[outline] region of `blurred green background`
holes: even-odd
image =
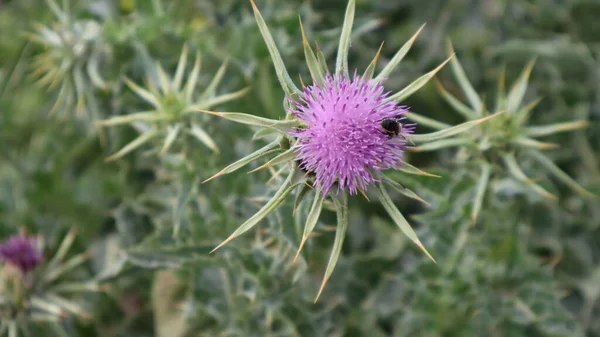
[[[153,109],[125,83],[127,78],[147,89],[157,80],[156,62],[173,75],[185,45],[190,52],[184,78],[190,75],[196,52],[203,58],[196,88],[206,88],[226,59],[228,65],[216,90],[217,96],[249,88],[247,94],[213,108],[220,111],[237,111],[276,119],[284,117],[283,98],[268,51],[258,29],[248,0],[0,0],[0,238],[16,233],[20,228],[43,235],[49,256],[72,227],[77,229],[72,255],[87,251],[90,257],[75,275],[81,283],[98,282],[102,291],[77,297],[87,315],[68,315],[50,323],[25,320],[29,336],[245,336],[369,336],[600,336],[600,200],[578,195],[526,162],[524,167],[533,178],[543,180],[559,200],[541,200],[521,191],[517,184],[499,176],[475,226],[470,222],[471,202],[478,171],[453,160],[454,150],[408,154],[410,163],[443,177],[439,179],[413,178],[410,186],[432,205],[428,207],[394,193],[395,204],[409,217],[425,246],[439,260],[434,265],[400,233],[379,204],[356,197],[350,199],[350,224],[342,255],[320,301],[313,304],[333,240],[334,212],[325,211],[300,260],[292,263],[304,222],[292,215],[293,199],[252,230],[214,254],[207,253],[257,210],[273,187],[266,183],[272,174],[264,170],[249,175],[245,169],[200,185],[220,169],[265,144],[264,140],[251,140],[254,129],[206,115],[196,121],[220,149],[216,152],[196,135],[179,137],[168,152],[159,155],[164,139],[153,140],[114,161],[105,160],[149,127],[142,123],[103,127],[97,121]],[[446,42],[450,40],[475,90],[488,100],[494,98],[498,78],[505,68],[507,83],[515,81],[529,60],[536,58],[525,100],[543,99],[531,114],[531,125],[584,119],[590,122],[589,128],[550,137],[562,147],[551,151],[552,161],[590,191],[600,193],[600,83],[600,0],[358,0],[350,57],[351,68],[365,69],[384,40],[380,69],[423,23],[427,23],[407,57],[389,79],[385,88],[396,91],[447,59]],[[301,16],[309,40],[317,42],[332,65],[347,2],[343,0],[256,0],[294,80],[309,78],[297,16]],[[432,81],[405,102],[413,112],[453,125],[463,120],[444,102]],[[447,66],[436,76],[446,89],[464,100]],[[13,314],[0,311],[0,320]],[[417,133],[432,131],[418,126]]]

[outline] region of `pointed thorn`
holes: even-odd
[[[250,0],[251,4],[252,7],[254,12],[259,12],[259,11],[254,1],[255,0]]]
[[[419,240],[415,241],[415,243],[436,265],[437,263],[436,261],[425,248]]]
[[[299,256],[302,249],[308,237],[308,235],[303,235],[303,237],[302,239],[295,257],[293,261],[295,262],[298,257]]]
[[[222,175],[223,175],[222,171],[221,171],[207,179],[201,182],[201,184],[203,184]]]
[[[363,189],[362,188],[358,188],[359,192],[363,195],[368,202],[370,202],[370,200]]]
[[[223,113],[206,110],[200,109],[193,109],[196,111],[205,113],[221,117],[223,116]]]
[[[220,244],[208,253],[211,254],[229,242],[237,237],[232,234],[231,236],[230,236]]]

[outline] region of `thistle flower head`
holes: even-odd
[[[10,237],[2,242],[0,245],[0,258],[6,263],[15,266],[23,273],[27,273],[33,270],[42,260],[42,254],[38,246],[36,238],[27,236],[24,234],[19,234]]]
[[[337,180],[339,190],[348,189],[351,194],[356,194],[357,189],[366,190],[368,184],[375,181],[371,170],[383,170],[395,167],[401,162],[406,141],[402,135],[413,132],[414,124],[399,124],[399,136],[389,137],[381,126],[382,120],[388,119],[398,124],[407,108],[399,105],[397,101],[386,99],[389,93],[385,92],[381,83],[359,76],[355,74],[351,80],[343,75],[328,75],[323,85],[313,85],[305,86],[300,99],[290,111],[306,124],[305,128],[297,129],[291,132],[298,140],[294,147],[301,165],[305,170],[314,172],[316,176],[316,184],[321,187],[325,195]]]

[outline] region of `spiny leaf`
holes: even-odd
[[[556,196],[547,191],[542,187],[537,184],[533,183],[531,179],[527,177],[518,164],[514,155],[512,154],[505,154],[502,158],[506,165],[509,170],[509,172],[512,176],[518,180],[528,184],[532,187],[534,191],[547,198],[552,199],[558,199]]]
[[[518,145],[529,148],[546,149],[551,149],[560,147],[560,145],[553,143],[541,142],[531,138],[525,137],[519,137],[515,139],[512,142]]]
[[[292,215],[296,215],[295,214],[300,204],[308,193],[309,192],[313,190],[314,188],[307,183],[303,185],[303,186],[298,192],[295,198],[294,202]]]
[[[320,215],[325,197],[325,195],[320,188],[316,190],[314,199],[305,224],[303,236],[294,260],[295,261],[299,255],[306,241],[314,229],[316,225]]]
[[[383,182],[387,184],[395,190],[400,193],[410,198],[421,202],[427,205],[427,206],[431,206],[428,202],[423,199],[417,194],[413,191],[383,174],[379,175]]]
[[[410,96],[426,84],[430,79],[434,77],[437,72],[448,62],[455,56],[451,54],[451,56],[436,68],[433,70],[421,76],[399,92],[389,97],[387,100],[395,100],[400,102],[404,100]]]
[[[218,147],[214,141],[203,128],[202,128],[197,124],[192,122],[191,126],[190,133],[201,142],[213,151],[217,153],[219,153],[219,151]]]
[[[181,220],[183,215],[183,211],[185,206],[194,194],[196,190],[196,187],[198,182],[198,178],[196,178],[190,182],[185,180],[180,181],[178,189],[179,189],[176,204],[173,211],[173,236],[178,239],[181,226]]]
[[[425,248],[418,238],[416,234],[410,225],[401,213],[394,204],[386,191],[382,183],[375,184],[377,189],[381,202],[387,212],[393,220],[407,237],[415,243],[434,263],[437,263],[433,257],[429,253]]]
[[[588,191],[577,183],[576,181],[563,171],[547,157],[541,153],[537,151],[532,151],[531,153],[534,159],[535,159],[559,180],[568,186],[576,192],[582,195],[589,197],[597,197],[596,195]]]
[[[197,80],[199,75],[201,64],[201,58],[200,53],[196,53],[196,56],[194,66],[188,78],[184,88],[185,96],[185,102],[191,102],[194,91],[197,84]]]
[[[484,161],[481,166],[481,170],[479,179],[476,186],[476,190],[471,213],[471,219],[472,223],[475,223],[479,214],[487,188],[491,174],[491,165]]]
[[[304,50],[305,58],[310,72],[312,77],[316,83],[320,86],[324,84],[325,80],[324,73],[320,67],[319,62],[312,49],[306,37],[301,18],[299,18]]]
[[[237,170],[253,161],[265,156],[272,154],[280,150],[276,150],[279,146],[279,141],[277,140],[273,142],[250,154],[229,165],[220,171],[216,174],[202,182],[203,183],[223,175],[231,173]]]
[[[414,42],[422,30],[426,26],[423,24],[411,38],[400,48],[390,61],[378,75],[375,79],[376,83],[382,81],[386,78],[393,72],[396,67],[402,60],[411,48]]]
[[[190,112],[194,110],[204,109],[208,109],[213,107],[239,98],[246,94],[251,88],[245,88],[236,92],[225,94],[210,98],[205,101],[193,106],[186,112]]]
[[[369,79],[369,78],[373,78],[376,67],[377,66],[377,62],[380,56],[384,43],[382,42],[376,54],[371,62],[365,71],[363,75],[363,77]]]
[[[287,196],[300,182],[292,183],[293,170],[292,171],[272,198],[256,213],[246,221],[225,240],[211,251],[211,253],[217,250],[232,240],[254,227],[259,222],[274,210],[284,201]]]
[[[194,111],[205,113],[213,115],[230,120],[243,124],[264,127],[273,129],[278,131],[282,133],[285,133],[291,129],[302,125],[302,122],[296,119],[290,120],[275,120],[266,118],[243,113],[231,112],[217,112],[200,109],[195,109]]]
[[[62,275],[70,271],[79,266],[88,260],[90,256],[90,251],[82,253],[70,258],[70,259],[48,271],[43,277],[43,281],[47,284],[55,280]]]
[[[63,260],[75,239],[77,230],[76,228],[72,228],[63,239],[57,251],[53,257],[48,264],[48,269],[52,269],[55,267]]]
[[[463,68],[458,59],[459,58],[454,58],[450,65],[453,73],[461,89],[464,93],[472,108],[477,114],[477,115],[481,116],[483,111],[483,104],[477,93],[471,84],[466,75]],[[448,54],[453,54],[455,53],[451,42],[448,40],[447,44]]]
[[[517,113],[521,104],[527,88],[528,84],[529,77],[532,69],[536,59],[532,59],[527,65],[509,93],[506,100],[506,110],[509,114],[513,114]]]
[[[401,167],[400,165],[397,169],[408,174],[426,176],[440,178],[440,176],[428,173],[424,171],[419,169],[412,165],[406,162],[402,162]]]
[[[156,62],[155,65],[159,78],[160,89],[163,95],[167,94],[172,90],[171,86],[171,82],[169,77],[166,73],[162,66],[159,62]]]
[[[339,42],[336,61],[335,74],[342,74],[349,78],[348,63],[348,57],[349,49],[351,42],[351,35],[354,18],[355,10],[355,0],[349,0],[346,10],[342,28],[341,35]]]
[[[435,129],[440,130],[445,129],[451,127],[451,125],[441,122],[435,120],[418,114],[413,112],[405,112],[404,115],[413,121],[419,123],[417,124],[422,125]]]
[[[447,91],[439,81],[440,80],[434,79],[438,90],[447,103],[456,111],[460,113],[464,117],[468,120],[475,119],[479,114],[475,111],[464,104],[457,98]]]
[[[407,138],[415,142],[427,142],[441,139],[449,137],[466,131],[490,119],[498,116],[504,112],[500,111],[489,116],[485,117],[475,120],[466,122],[450,128],[435,132],[426,134],[417,134],[407,135]]]
[[[263,169],[267,167],[273,166],[291,161],[296,157],[296,153],[293,149],[289,149],[286,151],[281,153],[264,164],[248,172],[250,173]]]
[[[183,125],[178,123],[174,126],[169,126],[169,129],[162,148],[161,149],[160,154],[163,154],[167,152],[170,148],[176,139]]]
[[[301,92],[292,81],[286,69],[278,49],[268,28],[254,1],[255,0],[250,0],[260,32],[266,44],[272,59],[276,72],[277,77],[285,93],[289,96],[291,96],[296,93],[301,95]]]
[[[326,73],[328,70],[326,59],[323,53],[318,44],[316,44],[316,52],[317,58],[321,67],[323,73]]]
[[[570,131],[588,127],[590,124],[586,121],[573,121],[571,122],[558,123],[549,125],[541,126],[532,126],[525,128],[525,134],[532,137],[538,137],[552,135],[561,132]]]
[[[111,161],[120,158],[143,145],[153,138],[158,133],[155,131],[149,131],[143,133],[131,142],[129,143],[120,150],[114,154],[105,159],[107,161]]]
[[[517,123],[517,124],[522,125],[526,123],[529,119],[532,110],[541,102],[542,98],[543,97],[540,97],[529,103],[524,107],[520,109],[514,118],[516,119]]]
[[[188,49],[187,45],[184,45],[177,67],[175,75],[173,81],[173,85],[174,91],[178,91],[180,90],[184,72],[186,65],[187,61]]]
[[[207,87],[203,93],[201,97],[201,100],[203,100],[211,98],[215,95],[216,91],[217,88],[220,83],[221,82],[226,70],[228,62],[228,60],[225,60],[220,67]]]
[[[346,232],[348,221],[348,215],[347,210],[348,206],[347,195],[341,192],[339,201],[337,196],[333,198],[337,216],[337,224],[336,233],[332,250],[321,285],[314,302],[317,302],[323,290],[335,267],[339,258],[343,244]]]
[[[414,150],[420,152],[433,151],[438,150],[443,148],[454,147],[465,145],[471,142],[471,140],[466,138],[446,138],[448,139],[443,139],[430,142],[420,146],[415,147]]]
[[[158,99],[150,92],[134,83],[134,82],[126,78],[124,80],[127,86],[133,91],[140,97],[145,100],[152,105],[158,110],[162,110],[161,105]]]

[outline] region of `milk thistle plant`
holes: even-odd
[[[247,88],[233,93],[217,95],[217,89],[225,74],[227,62],[224,62],[211,81],[202,93],[198,94],[196,89],[200,72],[201,58],[197,52],[193,68],[185,83],[183,82],[188,56],[188,49],[186,45],[181,53],[175,74],[171,77],[167,75],[162,66],[157,62],[154,69],[150,70],[146,80],[147,88],[138,85],[129,79],[125,80],[128,87],[132,90],[142,99],[153,106],[151,110],[113,117],[97,123],[102,126],[109,126],[131,124],[140,132],[139,136],[106,160],[113,160],[118,159],[154,139],[162,139],[161,154],[169,150],[180,136],[190,135],[215,152],[219,151],[215,142],[204,129],[200,120],[192,113],[199,109],[208,109],[215,106],[238,98],[246,93]]]
[[[527,104],[523,102],[528,85],[529,77],[534,64],[533,59],[524,69],[507,94],[505,87],[505,75],[503,71],[498,80],[494,111],[506,111],[501,117],[475,127],[471,132],[460,134],[416,147],[416,151],[431,151],[448,148],[458,148],[456,160],[461,163],[473,164],[478,167],[478,181],[476,185],[471,216],[474,223],[480,211],[492,177],[507,174],[514,179],[525,184],[534,192],[546,198],[553,199],[558,198],[526,175],[518,159],[525,158],[536,162],[563,183],[579,194],[590,197],[594,195],[581,186],[541,151],[559,147],[558,144],[539,141],[537,138],[588,127],[588,122],[579,120],[546,125],[528,125],[532,111],[541,100],[537,99]],[[483,100],[475,91],[468,79],[458,58],[454,58],[450,63],[452,72],[469,104],[466,104],[449,92],[438,82],[438,88],[444,100],[467,120],[474,121],[491,114]],[[442,130],[448,128],[447,124],[408,112],[407,114],[410,119],[433,129]],[[452,46],[448,41],[448,53],[454,54]]]
[[[36,24],[36,33],[27,34],[30,40],[43,46],[45,51],[36,56],[32,64],[34,68],[32,75],[39,78],[38,83],[51,89],[59,88],[55,103],[49,114],[71,111],[74,107],[78,117],[82,117],[85,113],[90,114],[88,118],[95,119],[99,118],[99,112],[93,90],[98,89],[104,90],[108,88],[106,81],[102,78],[100,68],[110,59],[111,47],[103,40],[103,26],[95,20],[76,20],[71,14],[66,4],[62,8],[53,0],[46,0],[48,7],[55,16],[57,20],[49,25]]]
[[[381,72],[375,75],[379,51],[363,74],[349,70],[348,55],[356,1],[350,0],[347,7],[338,48],[334,73],[328,70],[325,57],[319,49],[315,53],[307,40],[300,21],[305,57],[312,79],[312,84],[302,84],[302,90],[292,81],[266,24],[255,4],[251,1],[257,23],[270,53],[278,79],[286,95],[283,105],[287,112],[284,120],[274,120],[241,113],[201,111],[237,122],[262,128],[254,137],[261,137],[273,132],[277,135],[275,141],[228,166],[208,180],[234,171],[255,160],[275,155],[259,168],[283,166],[282,171],[287,171],[287,177],[277,191],[261,209],[218,246],[215,250],[253,227],[281,204],[289,194],[296,190],[295,208],[312,194],[312,205],[308,213],[298,254],[317,223],[326,199],[332,200],[337,216],[336,233],[332,250],[321,286],[317,295],[318,299],[334,269],[340,254],[348,221],[348,196],[361,192],[366,198],[369,187],[373,187],[385,209],[393,220],[408,237],[433,260],[410,225],[394,204],[387,191],[388,186],[410,197],[421,200],[416,194],[385,175],[384,170],[396,169],[409,174],[428,175],[404,161],[404,150],[411,142],[420,143],[442,139],[461,133],[497,115],[491,115],[433,133],[420,135],[413,134],[416,125],[405,123],[405,115],[409,107],[399,104],[428,82],[453,56],[397,93],[392,94],[384,89],[383,83],[408,52],[423,27],[399,50]]]
[[[61,323],[71,315],[83,318],[90,316],[84,306],[76,299],[77,295],[83,292],[97,292],[101,290],[100,284],[94,280],[78,281],[71,276],[84,263],[89,259],[90,253],[85,252],[66,259],[68,253],[75,238],[75,231],[71,230],[61,242],[55,254],[48,259],[43,258],[44,242],[42,235],[30,236],[22,233],[9,237],[0,243],[0,259],[5,264],[0,270],[0,336],[7,332],[9,336],[18,336],[22,333],[31,332],[34,325],[42,323],[46,324],[57,334],[66,334]]]

